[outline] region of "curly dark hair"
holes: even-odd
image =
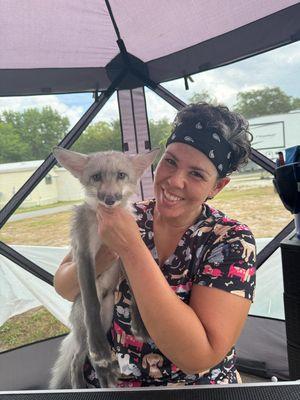
[[[204,126],[211,128],[216,128],[230,144],[232,148],[232,162],[228,174],[239,169],[244,165],[247,164],[251,149],[251,142],[253,138],[252,134],[249,131],[249,123],[242,115],[231,111],[226,106],[209,104],[204,102],[189,104],[178,112],[172,126],[174,127],[179,123],[183,123],[187,120],[196,119],[201,122]]]

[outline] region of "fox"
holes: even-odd
[[[88,355],[97,375],[101,388],[115,387],[119,377],[119,368],[118,363],[111,350],[107,337],[107,333],[111,327],[113,315],[114,299],[114,292],[121,276],[126,276],[121,260],[117,260],[96,278],[95,273],[95,257],[101,246],[101,240],[98,234],[98,222],[96,214],[97,208],[100,204],[106,207],[122,206],[129,210],[134,215],[131,198],[137,191],[139,181],[144,172],[154,161],[159,153],[159,149],[155,149],[144,154],[138,154],[133,156],[117,151],[108,151],[84,154],[65,149],[57,146],[53,150],[53,154],[59,164],[68,170],[73,176],[79,180],[85,191],[84,203],[75,207],[70,232],[72,258],[76,265],[80,292],[73,303],[70,314],[71,331],[63,341],[59,350],[59,355],[52,369],[52,374],[49,389],[72,389],[87,388],[83,373],[83,366]],[[132,296],[131,312],[132,318],[132,332],[139,337],[145,339],[149,337],[138,310],[134,297]]]

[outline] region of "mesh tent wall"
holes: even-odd
[[[84,2],[77,0],[46,0],[42,2],[35,0],[20,1],[16,0],[0,0],[0,96],[15,96],[85,92],[95,93],[95,101],[59,145],[68,148],[73,144],[115,91],[121,93],[119,104],[123,134],[126,130],[125,119],[130,115],[131,126],[135,126],[135,139],[123,135],[123,151],[132,151],[128,144],[132,139],[137,151],[143,151],[150,147],[144,105],[143,86],[147,86],[178,110],[185,104],[162,87],[160,83],[179,78],[186,78],[192,74],[222,66],[298,40],[300,36],[300,5],[298,1],[288,0],[273,1],[267,0],[186,1],[172,0],[167,2],[127,0],[121,1],[88,0]],[[55,164],[54,157],[50,154],[43,163],[0,212],[0,227],[2,227],[27,196]],[[52,284],[52,276],[5,244],[0,241],[0,253],[47,282]],[[278,248],[280,241],[294,229],[292,222],[280,232],[258,255],[259,266]],[[274,172],[274,163],[253,149],[251,158],[269,172]]]

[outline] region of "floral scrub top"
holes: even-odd
[[[247,226],[227,217],[221,212],[204,203],[201,214],[196,221],[183,235],[174,253],[169,257],[161,268],[169,284],[183,302],[189,303],[192,285],[200,285],[214,287],[253,301],[255,282],[255,263],[256,251],[255,242],[252,234]],[[235,349],[231,349],[223,361],[204,373],[189,375],[180,370],[160,352],[153,341],[141,342],[131,333],[130,314],[131,293],[127,281],[123,278],[116,289],[113,321],[109,339],[118,360],[122,376],[119,382],[119,387],[131,387],[180,384],[186,385],[197,384],[207,384],[236,383],[238,378],[235,362],[236,358]],[[153,238],[153,215],[155,200],[135,204],[137,215],[137,220],[143,240],[151,252],[154,259],[158,264],[158,257]],[[99,383],[88,359],[84,368],[84,372],[88,387],[99,387]]]

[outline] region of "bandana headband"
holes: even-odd
[[[178,142],[187,144],[195,148],[205,154],[215,166],[220,177],[225,177],[230,169],[232,154],[232,148],[226,139],[219,133],[217,129],[212,127],[204,128],[200,122],[194,122],[188,123],[185,120],[184,123],[177,123],[171,135],[167,141],[166,146],[174,142]]]

